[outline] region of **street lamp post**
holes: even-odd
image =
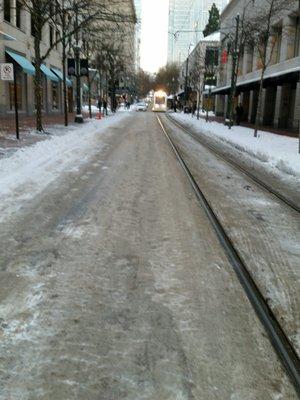
[[[78,10],[76,7],[76,15],[75,20],[76,32],[75,37],[76,43],[74,47],[75,62],[76,78],[76,111],[75,122],[78,123],[83,123],[83,117],[81,111],[81,92],[80,71],[80,48],[79,44],[78,27]]]
[[[235,39],[232,60],[232,65],[231,84],[229,102],[228,106],[229,110],[228,116],[229,120],[229,124],[228,126],[230,130],[233,124],[233,115],[234,99],[235,95],[236,87],[237,72],[236,69],[238,65],[238,50],[239,30],[240,18],[239,14],[235,17],[236,25]]]

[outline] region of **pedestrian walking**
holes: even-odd
[[[238,106],[236,108],[236,124],[239,125],[240,125],[240,123],[242,119],[244,114],[244,110],[242,104],[238,104]]]
[[[103,113],[104,111],[106,115],[108,115],[107,106],[107,102],[104,98],[103,103]]]
[[[101,113],[102,105],[102,101],[101,97],[99,97],[97,106],[99,110],[100,114]]]
[[[192,116],[193,118],[195,114],[197,109],[197,103],[195,100],[192,105]]]

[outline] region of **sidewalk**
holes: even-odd
[[[190,114],[176,113],[172,113],[172,117],[185,124],[189,127],[192,127],[197,134],[206,136],[209,139],[214,141],[223,147],[227,147],[233,154],[237,154],[241,157],[249,157],[252,163],[259,164],[262,168],[267,169],[274,174],[278,173],[282,174],[282,178],[294,180],[298,185],[300,174],[300,154],[298,153],[299,143],[298,138],[289,136],[279,131],[274,132],[260,129],[258,132],[258,137],[254,139],[253,128],[248,126],[239,126],[235,125],[229,130],[220,119],[212,116],[209,117],[209,122],[206,123],[204,117],[197,120],[196,116],[192,117]]]
[[[273,133],[279,135],[287,136],[297,138],[298,136],[298,132],[296,131],[287,130],[271,127],[273,126],[259,126],[260,131]],[[213,122],[211,121],[221,123],[225,125],[225,119],[224,117],[216,116],[209,115],[209,122]],[[240,126],[252,129],[254,129],[254,124],[249,123],[245,121],[241,122]],[[206,119],[205,113],[201,113],[199,118]],[[196,116],[193,118],[197,118]],[[236,124],[233,125],[237,126]]]
[[[20,148],[25,147],[49,138],[49,136],[45,134],[40,134],[35,132],[36,122],[35,115],[31,116],[19,115],[20,139],[16,140],[15,121],[13,114],[11,117],[0,117],[0,157],[15,151]],[[54,131],[64,130],[68,129],[64,125],[64,114],[55,114],[53,115],[43,115],[43,126],[46,132],[48,131],[51,133]],[[75,113],[68,113],[69,127],[79,126],[74,123]],[[88,117],[88,114],[82,113],[85,119]]]

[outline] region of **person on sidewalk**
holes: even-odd
[[[99,97],[97,106],[98,106],[99,111],[101,114],[102,105],[102,101],[101,97]]]
[[[107,108],[107,102],[104,98],[103,103],[103,114],[105,111],[105,115],[108,115]]]
[[[238,106],[236,108],[236,124],[239,125],[240,125],[242,119],[244,114],[244,110],[242,104],[238,104]]]
[[[192,107],[192,116],[193,118],[197,110],[197,103],[198,102],[194,101]]]

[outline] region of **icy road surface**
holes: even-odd
[[[0,258],[0,399],[53,400],[83,399],[96,400],[212,400],[296,399],[296,395],[277,359],[212,230],[153,115],[134,113],[97,140],[85,149],[86,163],[62,171],[32,198],[24,203],[24,207],[1,223]]]

